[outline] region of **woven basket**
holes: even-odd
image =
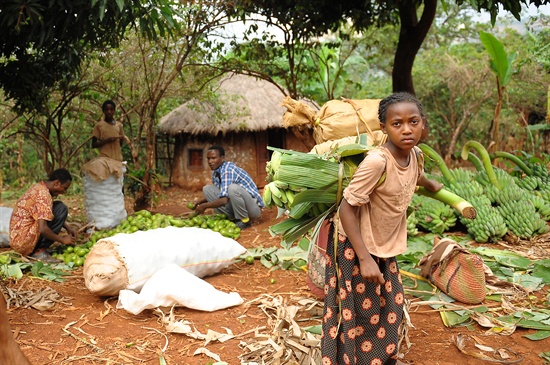
[[[439,289],[449,296],[463,303],[470,304],[478,304],[482,302],[486,295],[486,284],[483,261],[479,256],[462,251],[454,248],[438,265],[434,265],[431,272],[430,279]]]

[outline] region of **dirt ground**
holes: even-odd
[[[212,341],[205,346],[205,340],[194,339],[186,335],[168,332],[155,311],[147,310],[136,316],[116,307],[117,298],[98,297],[86,290],[81,268],[74,270],[64,283],[58,283],[27,277],[17,281],[5,281],[5,285],[14,290],[43,291],[50,288],[59,293],[61,300],[49,311],[18,307],[9,310],[10,323],[20,346],[33,364],[164,364],[158,355],[162,352],[166,365],[198,364],[203,365],[217,363],[205,354],[194,355],[196,350],[203,347],[220,356],[222,362],[229,364],[241,364],[240,356],[246,343],[253,341],[256,333],[270,334],[269,321],[265,311],[252,302],[263,295],[282,298],[285,303],[292,304],[299,298],[315,299],[306,284],[306,272],[278,270],[270,271],[257,261],[251,265],[240,262],[205,280],[223,292],[237,291],[245,301],[242,305],[210,313],[179,307],[174,312],[178,318],[190,321],[199,332],[204,334],[211,330],[224,333],[229,329],[235,337],[224,342]],[[533,365],[544,364],[538,353],[550,350],[550,340],[532,341],[524,337],[534,330],[517,329],[512,335],[487,335],[485,329],[475,323],[466,327],[448,328],[444,326],[439,313],[426,306],[413,306],[410,314],[413,327],[409,329],[410,348],[405,350],[404,363],[419,365],[476,365],[498,362],[478,359],[459,350],[452,340],[462,336],[469,340],[467,350],[476,353],[483,352],[473,346],[472,341],[522,357],[522,361],[514,362],[515,356],[500,363]],[[267,228],[275,222],[275,210],[268,210],[247,230],[243,231],[238,243],[246,247],[279,247],[279,238],[270,236]],[[153,212],[178,215],[187,212],[186,203],[193,198],[192,194],[175,189],[160,192],[159,200]],[[318,303],[316,315],[304,310],[298,313],[301,326],[320,324],[317,311],[323,304]],[[71,207],[71,215],[81,215],[83,208],[81,202],[64,199]],[[549,288],[545,287],[536,297],[545,298]],[[485,356],[492,357],[492,353],[484,352]],[[545,248],[550,256],[550,245]]]

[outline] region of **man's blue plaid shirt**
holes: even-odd
[[[264,203],[256,186],[249,174],[243,169],[237,166],[232,162],[224,161],[219,167],[212,172],[212,182],[220,189],[220,193],[219,197],[228,197],[228,187],[232,184],[237,184],[245,188],[257,201],[260,207],[264,207]]]

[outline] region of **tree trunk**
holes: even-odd
[[[401,2],[398,8],[401,25],[397,49],[395,55],[392,73],[392,83],[394,92],[405,91],[415,94],[414,86],[412,76],[412,70],[415,58],[427,34],[430,29],[436,14],[437,4],[437,0],[425,0],[423,12],[419,22],[417,15],[415,1],[411,0],[406,0]]]
[[[497,79],[498,93],[498,100],[495,109],[494,115],[494,119],[492,125],[492,129],[490,134],[493,141],[490,141],[488,150],[491,152],[498,151],[500,146],[499,139],[500,139],[499,132],[500,125],[501,113],[503,98],[503,90],[504,88],[500,86]]]
[[[151,207],[153,199],[152,194],[154,191],[155,177],[156,163],[156,135],[154,125],[155,118],[154,117],[154,112],[150,113],[153,114],[147,116],[148,120],[146,122],[146,129],[145,133],[146,137],[145,170],[143,178],[143,183],[140,190],[136,195],[134,203],[134,211],[137,211]]]

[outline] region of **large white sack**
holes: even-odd
[[[120,290],[126,289],[139,291],[151,276],[160,269],[170,264],[178,265],[197,277],[203,277],[214,274],[234,263],[236,258],[246,252],[245,248],[236,241],[211,230],[192,227],[170,227],[139,231],[129,234],[121,233],[111,237],[99,240],[92,248],[86,258],[83,269],[83,273],[86,287],[93,293],[104,296],[117,295]]]
[[[110,175],[104,180],[100,181],[96,181],[89,175],[85,174],[83,177],[84,197],[84,203],[88,223],[95,225],[97,229],[112,228],[116,226],[127,217],[127,213],[125,209],[124,195],[122,190],[123,188],[123,176],[117,177],[114,175]]]
[[[10,221],[13,210],[13,208],[5,207],[0,207],[0,248],[10,247],[9,233],[9,229]]]
[[[218,310],[242,304],[243,300],[237,292],[226,293],[218,290],[202,279],[197,277],[185,270],[174,264],[170,264],[156,272],[144,285],[139,294],[131,290],[121,290],[119,294],[119,299],[117,304],[117,308],[122,308],[135,315],[140,314],[143,310],[160,307],[183,306],[192,309],[212,312]]]

